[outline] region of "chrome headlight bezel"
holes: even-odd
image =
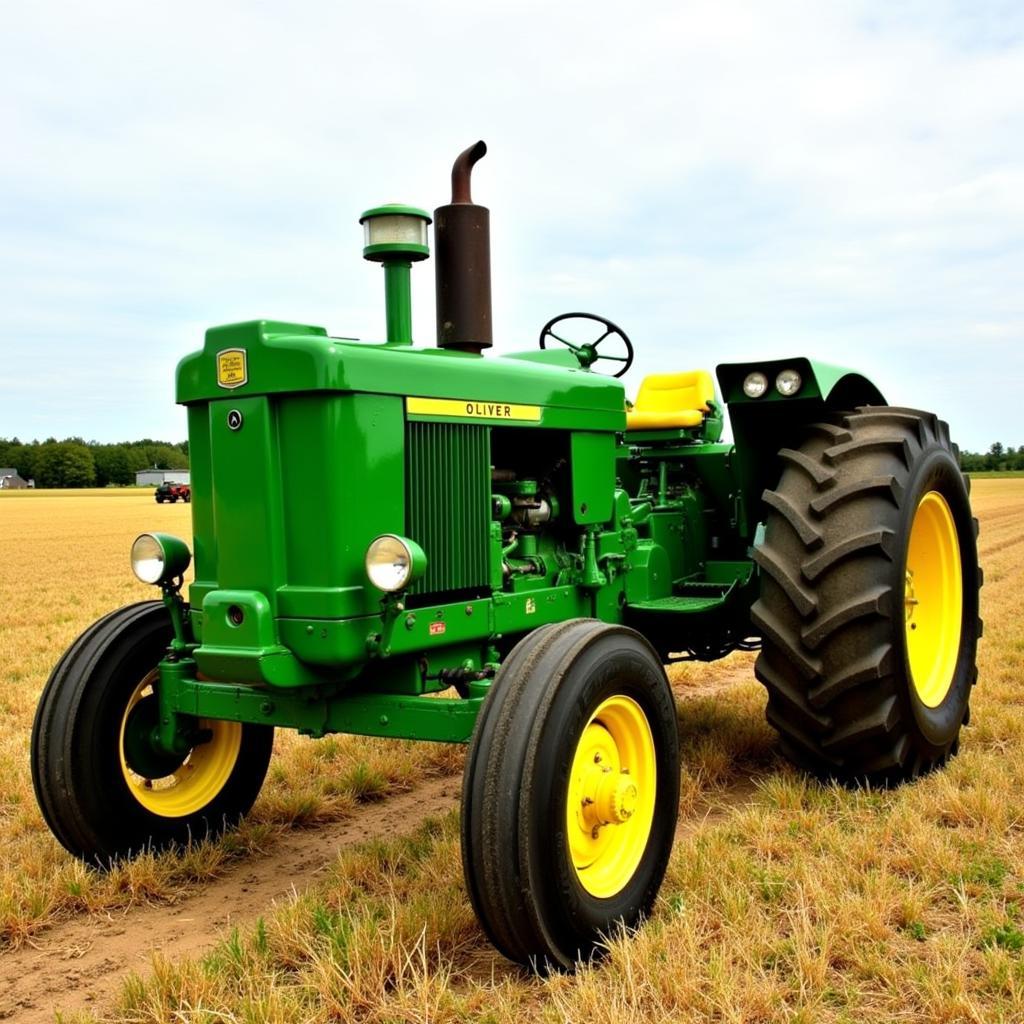
[[[136,538],[130,549],[130,563],[134,574],[141,582],[156,585],[163,585],[183,575],[191,563],[191,553],[186,543],[176,536],[160,533],[143,533]]]
[[[386,593],[397,593],[404,590],[424,574],[427,562],[426,556],[421,547],[409,538],[390,533],[380,535],[371,542],[367,549],[364,562],[367,577],[373,586]]]

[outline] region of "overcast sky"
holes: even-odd
[[[403,201],[431,209],[446,201],[451,160],[480,137],[491,150],[475,174],[474,199],[491,207],[496,351],[532,348],[543,321],[568,309],[594,310],[624,326],[639,352],[626,384],[635,391],[642,373],[801,353],[857,367],[875,379],[890,402],[939,411],[965,448],[1024,442],[1024,3],[877,2],[542,3],[148,2],[12,0],[0,15],[0,310],[0,436],[183,439],[184,412],[173,404],[173,368],[209,325],[265,317],[324,325],[330,332],[380,340],[384,331],[381,271],[361,260],[360,211],[382,202]],[[433,342],[432,266],[414,269],[415,333],[419,343]]]

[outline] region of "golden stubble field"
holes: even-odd
[[[1024,497],[1024,479],[976,481],[974,493],[985,573],[980,678],[961,752],[946,771],[891,792],[851,792],[810,782],[779,759],[747,655],[715,665],[673,668],[686,765],[677,845],[654,917],[637,937],[611,940],[608,960],[570,977],[532,979],[494,954],[477,926],[462,888],[456,807],[461,750],[341,737],[315,742],[279,733],[269,779],[251,818],[234,834],[175,856],[148,856],[103,875],[70,859],[50,837],[34,804],[28,768],[29,733],[36,700],[54,660],[88,623],[118,605],[152,596],[128,570],[127,548],[138,531],[158,528],[189,537],[188,507],[155,505],[149,492],[44,492],[0,495],[0,1020],[47,1020],[61,1007],[90,1019],[126,1021],[608,1021],[994,1022],[1024,1020]]]

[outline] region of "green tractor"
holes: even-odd
[[[452,202],[435,211],[437,346],[412,346],[410,272],[428,253],[426,212],[393,204],[364,213],[365,255],[384,269],[388,341],[373,345],[330,336],[320,327],[263,320],[216,327],[177,368],[177,401],[188,409],[194,554],[181,539],[158,533],[140,535],[130,551],[133,571],[162,596],[109,613],[78,638],[53,670],[36,714],[31,752],[35,792],[49,827],[66,849],[92,864],[213,834],[247,814],[267,773],[274,729],[469,743],[462,798],[462,850],[467,891],[485,931],[505,956],[538,969],[566,969],[593,956],[613,929],[638,925],[655,902],[674,840],[680,776],[676,710],[663,665],[679,659],[711,660],[759,646],[755,672],[768,692],[767,715],[787,756],[816,775],[853,784],[892,785],[935,769],[955,753],[976,674],[980,573],[967,484],[946,424],[930,413],[890,406],[865,375],[802,357],[720,365],[716,384],[704,370],[649,375],[629,403],[621,379],[634,359],[629,337],[605,318],[571,313],[545,324],[536,349],[486,359],[492,341],[488,211],[470,200],[470,170],[487,149],[478,142],[452,168]],[[182,577],[194,556],[195,578],[185,599]],[[734,441],[720,441],[727,406]]]

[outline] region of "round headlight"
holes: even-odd
[[[177,537],[159,533],[147,533],[139,536],[133,543],[130,556],[132,569],[139,580],[145,583],[156,584],[167,582],[183,574],[191,561],[191,554],[186,543]]]
[[[747,375],[744,380],[742,385],[744,394],[750,398],[760,398],[765,394],[768,388],[768,380],[764,373],[756,371]]]
[[[424,573],[426,566],[426,557],[421,548],[413,541],[391,534],[385,534],[373,540],[367,549],[365,563],[367,576],[374,586],[386,592],[396,592],[404,589]]]
[[[788,397],[796,394],[800,389],[802,382],[801,375],[794,369],[788,368],[781,371],[777,376],[775,382],[775,387],[779,394]]]

